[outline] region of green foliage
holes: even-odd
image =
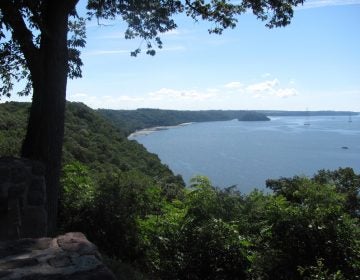
[[[149,178],[144,177],[141,173],[132,171],[115,174],[110,174],[103,178],[103,182],[100,184],[95,193],[95,198],[92,215],[93,223],[97,228],[92,230],[87,234],[91,240],[96,240],[98,245],[110,256],[120,256],[124,259],[129,260],[133,260],[138,259],[141,254],[137,249],[137,238],[136,217],[144,215],[156,209],[156,201],[154,192],[157,187],[153,185],[153,181]]]
[[[269,247],[274,250],[260,251],[256,260],[261,275],[269,275],[275,279],[301,279],[296,270],[297,266],[306,267],[316,266],[317,260],[321,259],[324,266],[331,274],[335,274],[340,270],[346,279],[356,279],[354,275],[359,275],[360,270],[359,261],[359,220],[351,217],[351,213],[347,207],[347,194],[340,191],[337,186],[318,182],[318,177],[321,172],[312,179],[296,177],[292,179],[282,179],[278,181],[271,181],[271,186],[275,191],[275,197],[283,200],[283,204],[273,204],[268,210],[267,219],[270,234],[261,238],[259,244],[264,248]],[[327,174],[332,176],[342,171],[327,172]],[[357,176],[352,176],[355,184]],[[268,266],[269,260],[272,260],[272,265]]]
[[[333,185],[319,183],[313,178],[309,179],[297,177],[293,181],[288,178],[285,190],[278,189],[276,194],[265,194],[256,190],[245,196],[231,189],[220,190],[213,187],[206,177],[198,177],[193,180],[192,188],[185,191],[184,200],[164,201],[159,214],[146,216],[138,221],[145,253],[145,261],[148,271],[158,279],[357,279],[360,271],[360,237],[359,222],[348,213],[346,207],[346,195]],[[282,178],[279,183],[284,183]]]
[[[72,224],[72,229],[81,230],[107,254],[112,257],[112,264],[117,271],[125,270],[136,279],[142,279],[144,273],[152,279],[322,279],[356,279],[360,273],[360,229],[358,219],[351,216],[347,208],[347,195],[334,185],[318,182],[318,174],[311,179],[298,177],[286,180],[272,181],[272,186],[279,184],[275,193],[264,193],[256,190],[244,196],[233,188],[222,190],[213,187],[206,177],[194,177],[190,189],[183,189],[176,199],[164,197],[162,187],[155,184],[153,180],[136,171],[129,171],[105,175],[89,200],[85,190],[79,199],[87,207],[79,207],[80,203],[71,209],[79,210],[81,214],[74,213],[75,218],[86,212],[76,224]],[[63,180],[69,185],[89,186],[89,176],[78,163],[64,169],[70,174]],[[354,182],[350,179],[346,181],[351,185],[356,182],[357,174],[353,175]],[[331,177],[343,171],[326,172]]]
[[[8,103],[0,104],[0,156],[10,156],[19,155],[21,144],[25,131],[28,109],[29,107],[27,103],[6,102]]]
[[[85,218],[89,213],[89,206],[93,204],[94,200],[95,185],[86,166],[78,162],[73,162],[72,164],[68,164],[63,167],[63,175],[61,181],[62,188],[60,198],[60,204],[59,219],[61,227],[66,231],[66,230],[75,228],[79,224],[83,222]]]
[[[73,162],[74,160],[82,162],[89,167],[95,178],[99,178],[101,174],[114,173],[121,171],[137,170],[151,177],[164,187],[164,191],[171,193],[176,193],[178,188],[184,185],[182,178],[174,176],[167,166],[162,165],[157,155],[149,153],[142,145],[134,141],[130,141],[126,139],[125,134],[121,128],[116,128],[95,111],[80,103],[67,103],[64,145],[63,150],[65,163]]]
[[[149,272],[159,279],[242,279],[246,274],[246,270],[250,263],[247,257],[247,249],[250,243],[240,235],[237,229],[237,223],[222,216],[223,205],[218,203],[224,202],[224,192],[219,196],[219,191],[213,188],[205,177],[198,177],[193,180],[193,189],[186,191],[184,201],[177,200],[170,202],[164,201],[160,213],[155,215],[149,215],[139,221],[143,244],[146,254],[146,261]],[[234,213],[225,213],[230,216]]]
[[[325,170],[321,170],[314,176],[313,180],[322,184],[330,184],[335,185],[337,191],[345,195],[345,204],[344,206],[347,212],[353,217],[360,218],[360,175],[355,174],[352,168],[340,168],[334,171]]]
[[[79,231],[84,232],[89,239],[98,245],[101,250],[107,255],[111,257],[118,258],[123,261],[133,262],[141,259],[142,253],[138,245],[138,231],[136,222],[138,217],[144,217],[149,214],[153,214],[157,212],[163,199],[161,187],[155,185],[153,179],[137,171],[130,171],[106,174],[98,180],[99,184],[94,184],[86,168],[82,165],[78,163],[66,165],[64,169],[64,175],[62,180],[63,188],[61,199],[60,223],[63,231]]]
[[[239,121],[270,121],[270,120],[267,116],[262,113],[254,111],[244,111],[238,118]]]
[[[323,261],[324,260],[320,259],[316,261],[316,266],[312,266],[305,268],[299,267],[299,271],[301,276],[304,280],[341,280],[345,279],[341,272],[340,271],[334,272],[336,273],[329,274],[329,270],[324,267]]]
[[[344,194],[345,199],[344,206],[348,214],[353,217],[360,218],[360,175],[355,174],[352,168],[340,168],[334,171],[326,170],[320,170],[310,181],[321,184],[327,184],[334,185],[337,192]],[[273,190],[276,194],[285,196],[289,201],[299,202],[298,199],[295,195],[306,179],[298,176],[291,178],[281,178],[278,180],[267,180],[266,183],[267,187]]]
[[[72,164],[68,164],[63,167],[63,174],[61,182],[63,186],[62,190],[66,199],[64,202],[66,208],[80,208],[85,205],[93,201],[94,195],[94,184],[91,179],[88,168],[82,164],[78,162],[73,162]]]

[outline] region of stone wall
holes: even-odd
[[[31,237],[33,238],[46,236],[47,230],[46,195],[46,190],[44,176],[44,166],[39,162],[16,158],[0,158],[0,240],[10,240]]]
[[[53,238],[45,237],[47,232],[46,193],[46,187],[44,177],[44,166],[39,162],[16,158],[0,158],[0,280],[72,280],[93,280],[97,279],[110,280],[117,280],[112,272],[102,263],[100,255],[95,245],[88,241],[82,233],[69,233]]]

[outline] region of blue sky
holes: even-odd
[[[162,36],[164,47],[154,58],[143,53],[136,58],[130,57],[130,52],[138,47],[141,40],[123,40],[124,25],[120,20],[108,26],[100,26],[93,22],[88,22],[87,35],[87,47],[81,52],[84,63],[82,79],[68,81],[68,100],[83,102],[93,108],[131,109],[140,108],[187,109],[193,110],[204,109],[270,109],[293,110],[347,110],[360,111],[360,0],[308,0],[303,7],[296,9],[292,23],[284,28],[269,30],[251,14],[242,15],[235,30],[227,30],[221,35],[209,35],[207,31],[209,25],[203,22],[195,23],[183,16],[177,17],[178,29]]]

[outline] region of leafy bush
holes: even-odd
[[[293,180],[287,178],[285,188],[283,178],[279,182],[273,181],[273,186],[278,183],[276,193],[265,194],[256,190],[245,196],[233,190],[220,190],[213,187],[207,178],[198,177],[193,180],[192,188],[185,191],[184,200],[163,201],[160,214],[149,215],[139,221],[142,245],[145,252],[145,262],[148,272],[157,279],[358,279],[360,272],[360,234],[359,221],[351,215],[347,206],[347,194],[341,192],[337,186],[319,183],[317,180],[297,177]]]
[[[244,279],[250,263],[247,257],[247,251],[250,244],[244,237],[240,235],[236,221],[232,221],[221,215],[224,204],[220,204],[224,194],[212,187],[207,179],[203,177],[198,177],[193,180],[193,189],[186,191],[184,201],[175,200],[171,202],[163,201],[160,215],[149,215],[139,221],[143,244],[146,252],[146,259],[149,271],[159,279]]]
[[[74,162],[63,167],[63,175],[61,179],[61,185],[62,185],[60,197],[59,221],[62,231],[72,230],[83,227],[79,226],[86,221],[95,199],[94,197],[95,191],[95,185],[92,179],[91,179],[89,171],[87,167],[79,162]]]

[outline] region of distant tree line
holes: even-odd
[[[273,110],[258,110],[258,112],[262,113],[268,116],[348,116],[356,115],[360,114],[358,112],[348,111],[293,111]]]
[[[167,126],[178,125],[183,123],[196,122],[225,121],[236,119],[240,121],[269,121],[270,119],[264,114],[253,111],[237,110],[215,110],[193,111],[168,110],[154,109],[121,110],[120,110],[99,109],[99,112],[116,126],[122,128],[128,134],[140,129],[148,128],[158,126]]]

